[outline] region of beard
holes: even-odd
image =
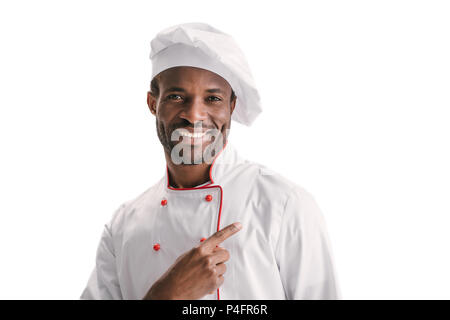
[[[228,130],[226,130],[229,125],[224,125],[221,131],[217,128],[215,126],[201,127],[203,129],[214,130],[217,134],[212,136],[210,142],[204,140],[200,147],[188,144],[178,145],[183,142],[184,137],[179,137],[183,140],[176,139],[172,139],[174,131],[178,129],[195,128],[195,126],[185,120],[182,122],[166,126],[157,117],[156,121],[156,125],[158,137],[165,151],[171,156],[172,160],[175,164],[192,165],[202,164],[206,163],[210,164],[212,160],[220,151],[226,143],[227,139]],[[183,147],[178,151],[178,150],[181,145]],[[188,151],[185,156],[184,151]],[[179,158],[182,158],[181,163]]]

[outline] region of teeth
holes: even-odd
[[[185,136],[191,138],[199,138],[203,137],[206,132],[200,133],[191,133],[183,131],[181,131],[180,134],[181,136]]]

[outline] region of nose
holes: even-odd
[[[202,98],[193,98],[189,101],[185,102],[183,109],[179,116],[193,124],[194,124],[199,121],[203,121],[207,119],[208,116],[207,111],[207,107],[203,101]]]

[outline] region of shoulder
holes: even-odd
[[[137,196],[133,198],[123,201],[113,214],[107,226],[112,234],[117,235],[122,233],[124,225],[129,221],[134,218],[134,216],[142,212],[148,211],[148,207],[155,206],[156,201],[151,201],[157,198],[159,199],[164,189],[164,183],[163,178],[156,183]]]
[[[234,175],[242,177],[246,180],[250,188],[256,188],[261,192],[265,193],[273,199],[278,198],[284,199],[286,201],[290,198],[302,199],[311,198],[312,194],[297,182],[290,179],[275,171],[263,164],[256,162],[247,160],[236,167],[237,173]]]
[[[299,216],[312,215],[317,215],[316,213],[319,209],[312,193],[298,182],[286,177],[263,164],[253,161],[246,160],[234,166],[232,173],[227,180],[231,189],[236,191],[230,191],[234,194],[239,191],[241,197],[249,198],[253,199],[252,203],[253,207],[264,208],[264,212],[277,215],[281,217],[295,214],[299,219]]]

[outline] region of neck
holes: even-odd
[[[191,188],[204,183],[208,182],[210,179],[209,172],[211,164],[204,163],[195,165],[183,165],[185,164],[176,165],[173,163],[169,155],[165,152],[165,156],[168,169],[168,173],[169,185],[176,188]]]

